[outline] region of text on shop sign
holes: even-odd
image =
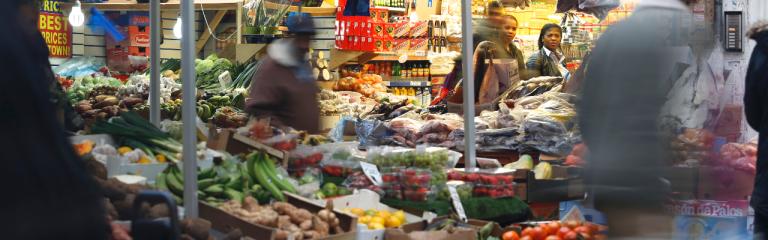
[[[63,0],[44,0],[40,10],[41,10],[38,21],[38,27],[49,49],[49,57],[67,58],[72,56],[72,30],[66,18],[61,10],[60,5]]]

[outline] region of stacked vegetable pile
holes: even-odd
[[[326,208],[314,213],[285,202],[275,202],[269,205],[261,205],[253,198],[249,196],[242,201],[228,201],[219,207],[224,211],[238,217],[250,223],[257,224],[278,229],[275,236],[275,240],[296,239],[321,239],[333,234],[339,234],[344,233],[339,220],[333,210],[333,205],[330,201],[326,204]]]
[[[219,161],[211,168],[203,169],[198,172],[198,197],[208,203],[214,205],[219,205],[229,200],[242,201],[245,197],[250,196],[262,203],[267,203],[273,198],[279,201],[285,201],[284,192],[297,193],[296,188],[289,182],[287,177],[277,173],[274,162],[265,155],[258,153],[249,154],[247,161],[240,163],[233,160]],[[156,187],[171,192],[179,203],[183,200],[183,188],[184,180],[181,170],[174,164],[170,164],[166,170],[159,174],[156,180]]]
[[[596,239],[594,240],[606,239],[606,236],[600,233],[599,225],[587,222],[571,221],[559,222],[561,221],[552,221],[535,224],[523,224],[517,228],[521,229],[521,231],[513,230],[505,232],[502,236],[502,240],[536,240],[540,239],[553,240],[566,240],[589,239]]]
[[[106,86],[115,88],[115,92],[117,87],[123,86],[122,82],[116,78],[100,76],[87,76],[79,79],[75,79],[71,86],[66,90],[67,96],[71,103],[75,103],[87,99],[91,92],[96,88]]]
[[[129,146],[135,149],[140,149],[149,156],[163,155],[165,159],[174,162],[178,162],[182,148],[182,144],[170,136],[169,134],[162,131],[146,120],[142,118],[136,113],[132,112],[124,112],[121,116],[112,118],[107,121],[102,120],[97,122],[92,126],[91,131],[96,134],[101,133],[112,135],[122,145]]]
[[[212,54],[204,59],[195,59],[196,83],[197,88],[204,90],[207,92],[219,92],[222,90],[222,86],[218,78],[225,72],[231,72],[233,68],[233,64],[226,58],[218,58],[217,54]]]

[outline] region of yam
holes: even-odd
[[[180,222],[182,233],[187,234],[196,239],[208,239],[210,234],[211,226],[211,222],[203,219],[197,218],[188,218],[183,220]]]

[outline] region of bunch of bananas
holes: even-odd
[[[235,165],[237,172],[224,175],[220,175],[220,173],[228,172],[216,166],[199,171],[197,176],[198,180],[198,189],[197,194],[198,198],[212,205],[217,205],[230,200],[241,201],[247,196],[251,196],[255,198],[262,204],[268,203],[272,197],[272,194],[254,181],[255,177],[251,175],[247,169],[245,163]],[[157,176],[155,183],[156,189],[169,191],[180,205],[183,201],[184,181],[180,170],[176,164],[170,164],[166,169]]]
[[[197,104],[197,114],[199,118],[206,122],[212,117],[216,109],[218,108],[217,105],[213,104],[208,101],[204,100],[200,100]]]
[[[232,106],[232,101],[230,97],[226,95],[215,95],[217,96],[213,96],[206,100],[209,102],[214,106],[217,108],[227,106]]]
[[[160,105],[161,109],[161,116],[165,119],[169,119],[174,120],[176,121],[181,120],[181,108],[182,100],[180,99],[174,99],[176,100],[171,100],[163,103]]]

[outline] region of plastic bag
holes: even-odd
[[[323,149],[324,154],[323,159],[320,163],[323,173],[331,176],[340,177],[345,177],[351,173],[360,169],[359,160],[363,159],[358,156],[357,152],[350,144],[329,144],[326,146],[322,146],[319,148]]]
[[[370,119],[361,119],[355,122],[355,128],[360,146],[361,148],[365,148],[371,146],[377,146],[382,145],[381,140],[391,135],[387,130],[387,128],[382,121]]]
[[[104,61],[94,57],[74,57],[61,64],[53,69],[53,72],[60,76],[67,77],[72,77],[77,78],[82,77],[93,74],[99,71],[100,68],[105,65]]]
[[[619,7],[621,3],[620,0],[579,0],[579,5],[578,5],[580,9],[585,9],[602,7],[606,8],[611,7],[609,8],[614,8]]]
[[[556,119],[543,114],[529,114],[523,122],[522,127],[522,131],[526,134],[522,134],[519,139],[522,146],[520,150],[525,150],[529,149],[536,150],[546,153],[564,156],[571,152],[574,143],[571,137],[571,133],[566,129],[565,125]]]
[[[616,8],[621,4],[619,0],[580,0],[579,7],[580,11],[594,15],[597,18],[603,21],[610,11]]]

